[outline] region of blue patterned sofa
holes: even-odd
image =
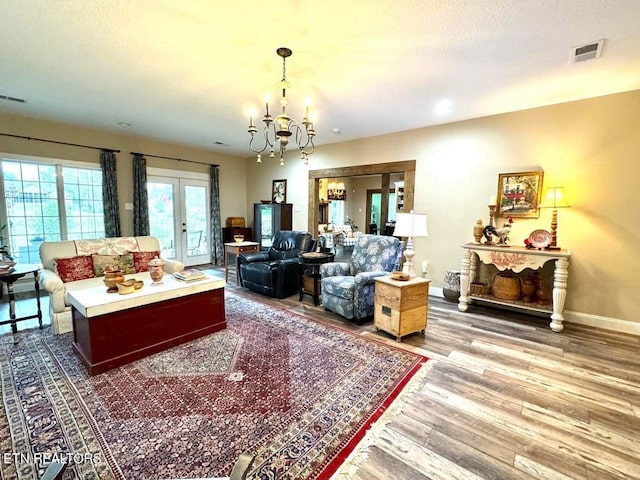
[[[363,234],[359,236],[353,250],[350,263],[344,262],[334,262],[320,265],[322,301],[324,308],[334,312],[348,319],[354,319],[359,323],[365,318],[373,315],[374,311],[375,287],[375,277],[388,275],[390,271],[399,270],[403,244],[396,237]]]

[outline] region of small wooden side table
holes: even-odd
[[[428,293],[430,281],[419,277],[406,281],[394,280],[388,276],[375,278],[375,298],[374,325],[377,330],[383,330],[395,336],[399,343],[402,337],[411,333],[420,332],[424,334],[427,326]]]
[[[299,301],[302,301],[304,293],[313,296],[314,306],[318,306],[320,294],[320,265],[334,261],[334,253],[308,252],[303,254],[299,255],[298,259],[300,266],[300,282]]]
[[[13,338],[14,344],[18,344],[16,336],[17,330],[17,322],[30,319],[38,318],[39,322],[39,328],[42,329],[42,314],[40,300],[39,273],[41,266],[36,264],[17,264],[10,273],[0,274],[0,281],[6,283],[9,299],[9,303],[10,319],[5,321],[0,321],[0,325],[10,324],[12,329]],[[34,278],[37,308],[37,314],[21,317],[16,317],[15,306],[15,296],[13,286],[14,282],[28,274],[33,274]]]
[[[236,256],[242,253],[255,252],[259,251],[259,242],[244,241],[242,242],[232,242],[224,243],[225,247],[225,282],[228,283],[229,264],[228,259],[230,253]],[[239,274],[236,267],[236,284],[239,285]]]

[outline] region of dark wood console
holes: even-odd
[[[86,317],[74,307],[72,308],[74,335],[74,348],[92,375],[123,365],[180,344],[226,328],[223,287],[212,290],[201,292],[101,315]]]

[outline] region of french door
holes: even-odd
[[[149,210],[150,234],[159,239],[162,256],[166,258],[174,258],[189,266],[210,263],[211,259],[210,255],[209,194],[209,185],[208,181],[189,178],[180,178],[150,175],[147,179]]]

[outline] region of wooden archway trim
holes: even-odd
[[[319,180],[323,178],[333,178],[348,177],[364,175],[389,175],[393,173],[402,173],[404,178],[404,193],[405,207],[406,211],[412,210],[414,206],[415,178],[415,160],[403,161],[364,165],[314,170],[309,171],[308,230],[314,237],[317,236],[319,220]],[[386,188],[388,195],[389,183],[388,181],[382,184],[383,191]]]

